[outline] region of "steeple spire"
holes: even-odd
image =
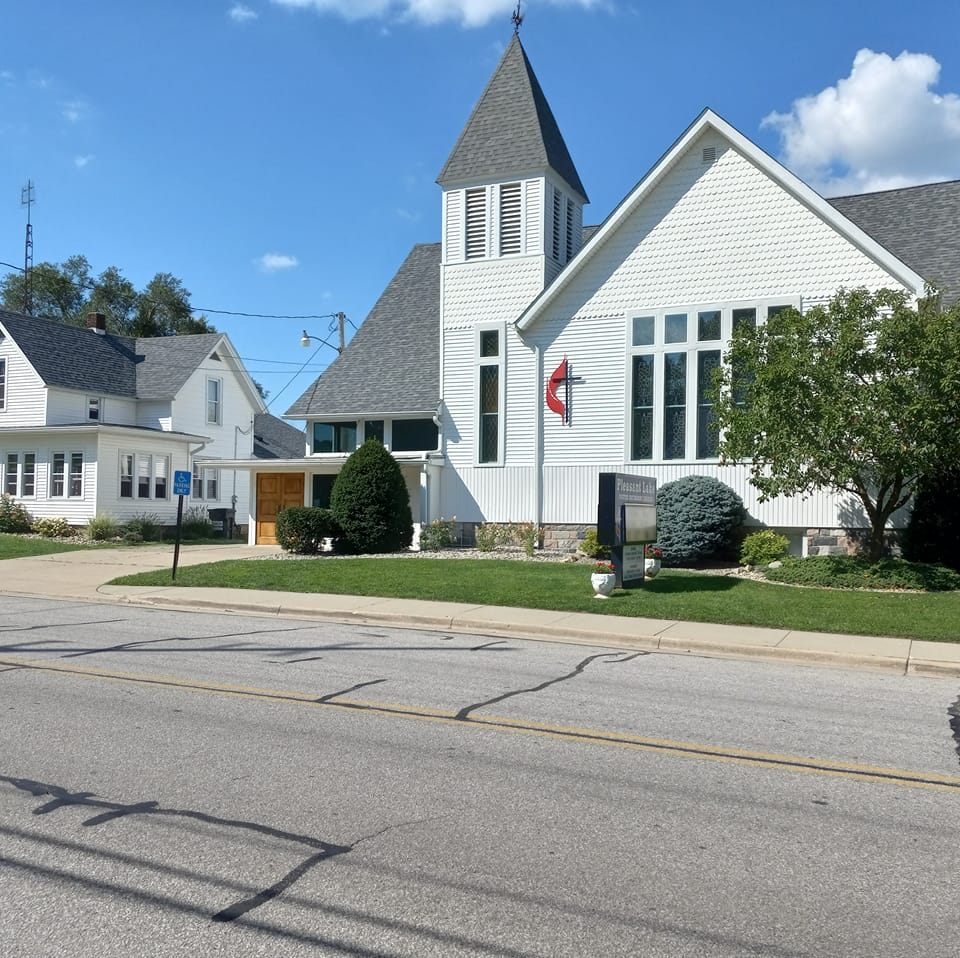
[[[505,52],[466,124],[438,177],[437,183],[445,187],[459,183],[492,180],[550,169],[566,183],[574,194],[587,201],[586,193],[548,103],[530,64],[516,31]]]

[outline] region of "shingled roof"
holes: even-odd
[[[66,325],[57,321],[27,316],[0,310],[0,321],[47,386],[132,398],[152,400],[172,399],[190,376],[224,338],[218,333],[135,339],[111,334],[99,335],[88,329]]]
[[[960,180],[864,194],[833,198],[828,201],[840,212],[915,271],[941,290],[945,306],[960,301]]]
[[[305,432],[268,413],[259,413],[254,416],[254,430],[253,457],[261,459],[285,459],[305,457],[306,445]]]
[[[439,175],[437,182],[443,186],[458,182],[495,179],[550,168],[587,202],[587,195],[552,112],[518,37],[514,35]]]
[[[300,397],[286,412],[286,418],[302,418],[310,416],[345,416],[434,411],[440,399],[439,380],[440,279],[441,248],[439,242],[414,247],[345,350]]]

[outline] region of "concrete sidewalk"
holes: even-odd
[[[147,547],[65,553],[0,562],[0,593],[46,597],[134,603],[139,605],[357,623],[403,626],[589,645],[611,646],[669,653],[802,662],[844,667],[860,667],[960,677],[960,644],[869,636],[846,635],[593,614],[536,610],[405,599],[216,588],[108,586],[104,584],[121,575],[171,567],[172,547]],[[181,566],[271,554],[269,547],[227,546],[184,546],[181,551]]]

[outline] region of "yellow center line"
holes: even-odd
[[[631,733],[550,723],[485,714],[475,714],[466,719],[457,718],[457,711],[422,706],[347,698],[318,701],[316,694],[188,679],[169,675],[133,673],[108,669],[82,667],[35,659],[0,658],[0,667],[13,667],[31,671],[173,689],[204,694],[224,695],[385,717],[411,719],[468,728],[478,728],[551,738],[557,740],[652,752],[690,759],[773,769],[876,783],[882,783],[960,793],[960,777],[789,754],[767,752],[688,741],[655,738]]]

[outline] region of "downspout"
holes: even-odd
[[[233,460],[237,460],[238,456],[238,435],[248,436],[254,428],[254,420],[251,419],[249,428],[245,431],[235,424]],[[235,514],[237,501],[237,470],[233,468],[233,478],[232,487],[231,506]]]
[[[533,522],[538,530],[542,527],[543,515],[543,484],[544,436],[543,403],[541,397],[540,390],[543,379],[543,355],[542,348],[538,342],[534,347],[535,368],[534,399],[536,436],[535,445]]]

